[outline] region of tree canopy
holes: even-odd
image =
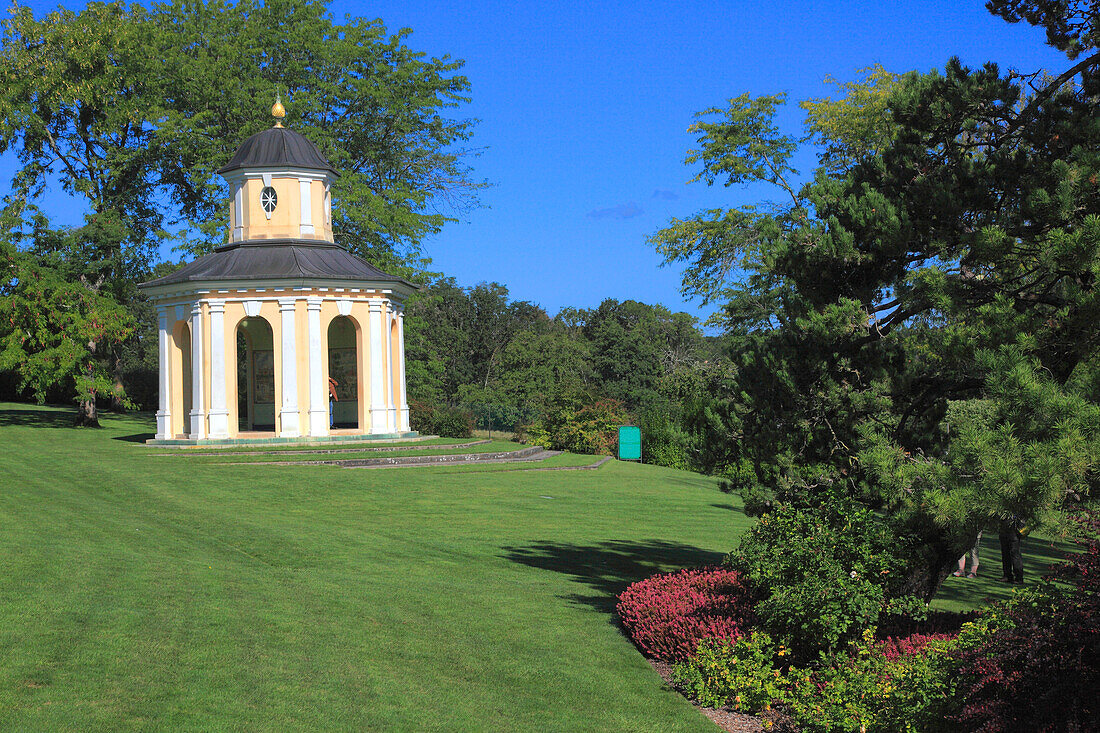
[[[776,502],[811,505],[838,490],[888,514],[899,536],[920,537],[921,554],[911,560],[909,591],[929,598],[984,523],[1012,517],[1027,525],[1057,521],[1052,509],[1094,487],[1100,424],[1095,366],[1100,339],[1096,278],[1100,271],[1100,198],[1097,194],[1100,66],[1087,8],[1075,22],[1059,11],[1065,3],[990,3],[994,12],[1047,25],[1053,43],[1079,61],[1058,75],[1005,73],[992,63],[974,70],[953,59],[944,70],[895,76],[876,69],[858,83],[843,86],[843,99],[807,102],[809,137],[821,145],[820,166],[810,181],[795,189],[788,164],[796,143],[771,121],[783,97],[737,97],[692,127],[699,145],[686,162],[702,166],[696,178],[711,183],[767,182],[787,196],[784,204],[707,211],[672,223],[651,239],[668,262],[685,263],[684,293],[724,302],[723,318],[737,375],[719,399],[722,420],[710,423],[711,439],[725,448],[708,459],[760,511]]]
[[[246,137],[271,125],[268,111],[277,92],[287,101],[289,126],[314,141],[342,174],[333,186],[334,236],[338,244],[387,271],[416,278],[426,265],[420,250],[423,239],[477,203],[481,183],[471,178],[469,143],[475,122],[460,115],[471,88],[459,60],[429,57],[409,46],[410,29],[390,33],[380,20],[333,20],[324,2],[290,0],[193,3],[174,0],[148,7],[120,2],[92,2],[80,12],[64,9],[38,16],[27,6],[14,5],[0,35],[0,152],[12,152],[20,161],[4,204],[5,241],[21,252],[37,252],[80,231],[79,241],[93,244],[68,251],[62,270],[97,270],[97,276],[78,281],[95,294],[125,305],[139,301],[134,284],[151,273],[167,240],[191,255],[206,253],[229,237],[226,185],[214,174]],[[55,185],[87,207],[86,227],[49,229],[58,214],[43,203],[45,188]],[[116,374],[126,351],[147,350],[149,345],[132,339],[96,352]],[[10,297],[22,297],[16,268],[4,273]]]

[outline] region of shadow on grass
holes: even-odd
[[[618,594],[632,583],[654,574],[686,567],[719,564],[723,558],[723,554],[680,543],[657,540],[637,541],[610,541],[589,545],[568,544],[549,541],[521,547],[504,547],[504,558],[528,566],[567,574],[573,581],[589,587],[595,594],[574,594],[563,597],[574,603],[588,606],[602,612],[613,614]]]
[[[949,576],[941,587],[933,603],[934,608],[955,611],[975,610],[993,602],[1009,599],[1020,586],[1001,583],[1002,567],[999,541],[996,531],[987,531],[983,534],[979,555],[980,564],[977,578],[955,577]],[[1079,546],[1071,542],[1032,536],[1024,539],[1021,548],[1023,558],[1025,585],[1032,585],[1040,581],[1041,577],[1050,573],[1050,566],[1063,560],[1067,554],[1079,551]],[[969,557],[966,565],[969,572]]]
[[[113,440],[135,443],[144,443],[148,440],[154,438],[156,434],[149,432],[113,437]]]
[[[0,411],[0,427],[6,426],[17,427],[37,427],[50,428],[73,427],[75,420],[75,410],[45,409],[5,409]]]
[[[9,408],[0,408],[0,427],[70,428],[74,427],[77,415],[75,405],[49,405]],[[143,412],[118,413],[102,409],[98,412],[100,420],[104,427],[118,427],[124,424],[136,430],[147,428],[153,419],[153,413]],[[113,438],[113,439],[134,442],[153,437],[153,433],[149,432]]]

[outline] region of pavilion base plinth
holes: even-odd
[[[156,433],[156,439],[168,439],[172,436],[171,429],[171,415],[168,411],[160,410],[156,413],[156,420],[157,424]]]
[[[329,421],[330,417],[328,411],[321,409],[309,409],[309,433],[311,437],[324,437],[330,434],[330,430]]]
[[[196,439],[184,438],[162,439],[155,438],[147,440],[145,445],[157,447],[172,448],[251,446],[268,446],[287,445],[291,446],[326,445],[365,442],[413,442],[426,439],[433,436],[423,436],[415,431],[364,434],[355,430],[337,430],[326,436],[302,436],[293,438],[277,436],[270,432],[256,431],[241,432],[234,438],[206,438]]]

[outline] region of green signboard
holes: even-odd
[[[620,460],[641,460],[641,435],[640,428],[636,426],[621,426],[619,429],[619,439],[618,456]]]

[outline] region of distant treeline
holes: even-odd
[[[547,422],[557,421],[574,439],[545,437],[541,441],[572,449],[606,450],[611,422],[639,422],[654,439],[680,432],[685,410],[693,410],[705,395],[707,382],[721,378],[728,370],[719,338],[705,336],[696,317],[670,311],[665,306],[609,299],[592,309],[564,308],[553,318],[535,303],[511,300],[506,286],[494,283],[462,288],[450,277],[427,286],[410,301],[406,320],[407,390],[415,412],[447,406],[465,411],[479,426],[521,432],[552,430]],[[583,425],[586,419],[609,421],[607,426]],[[687,466],[682,456],[675,463]]]

